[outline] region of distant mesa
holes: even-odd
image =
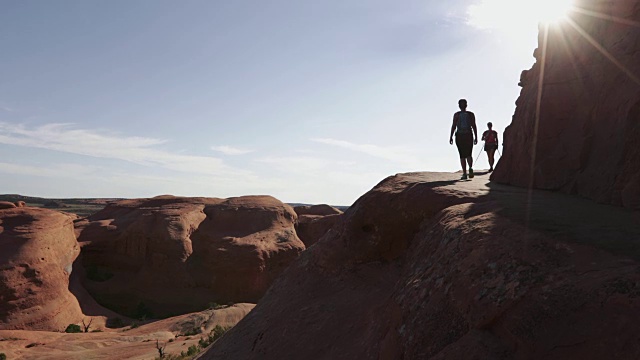
[[[230,302],[257,302],[275,279],[306,248],[296,234],[294,226],[297,216],[291,207],[270,196],[249,196],[227,199],[160,196],[155,198],[123,200],[108,204],[103,210],[75,224],[78,239],[82,246],[82,262],[88,276],[84,284],[88,291],[103,305],[115,311],[132,316],[161,317],[205,309],[212,302],[223,304]]]
[[[43,206],[47,208],[64,208],[69,207],[68,205],[60,201],[51,200],[44,203]]]
[[[69,324],[79,322],[82,318],[82,313],[78,302],[69,290],[69,277],[72,270],[72,264],[80,252],[74,233],[72,217],[56,211],[37,208],[13,207],[0,203],[6,207],[0,211],[0,329],[44,330],[61,331]]]
[[[295,206],[294,209],[298,216],[303,215],[312,215],[325,216],[329,215],[342,214],[342,211],[332,206],[324,204],[320,204],[318,205],[309,205]]]

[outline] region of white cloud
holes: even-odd
[[[212,150],[220,152],[226,155],[240,155],[247,154],[253,152],[253,150],[246,149],[229,146],[223,145],[219,146],[212,146],[211,148]]]
[[[0,162],[0,172],[15,175],[22,175],[42,177],[73,178],[93,178],[95,173],[100,168],[98,167],[66,163],[60,164],[55,164],[44,166],[37,166],[12,163]]]
[[[414,151],[406,147],[400,146],[394,146],[386,147],[370,144],[358,144],[342,140],[326,138],[316,138],[311,140],[315,142],[338,147],[366,154],[378,158],[386,160],[406,166],[411,167],[421,167],[424,161],[421,161]]]
[[[0,143],[12,145],[38,148],[58,151],[100,158],[116,159],[148,166],[157,166],[170,170],[219,176],[226,176],[248,175],[247,171],[232,168],[224,164],[222,160],[214,157],[177,154],[156,147],[167,143],[167,140],[142,137],[125,137],[104,131],[81,129],[74,128],[72,124],[48,124],[33,128],[0,122]]]

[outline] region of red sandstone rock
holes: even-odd
[[[297,234],[304,243],[307,248],[315,243],[323,236],[338,222],[342,215],[342,211],[329,205],[323,204],[318,205],[312,205],[298,206],[294,207],[294,210],[298,216],[298,220],[296,223],[296,230]]]
[[[19,207],[26,207],[26,203],[23,201],[18,201],[13,203],[16,205],[14,206]]]
[[[332,232],[302,254],[276,281],[254,310],[204,354],[203,359],[568,359],[634,359],[640,357],[640,344],[637,340],[640,324],[640,278],[637,262],[579,242],[606,246],[602,241],[620,240],[625,254],[639,254],[632,240],[640,231],[633,218],[616,233],[610,228],[608,237],[592,237],[576,226],[591,219],[563,219],[578,211],[591,212],[583,202],[534,192],[535,206],[526,211],[527,191],[515,192],[500,186],[483,187],[487,177],[478,176],[473,182],[456,182],[456,174],[405,174],[388,178],[358,200]],[[617,227],[620,213],[598,221]],[[526,222],[519,221],[520,211],[541,216]],[[612,212],[588,203],[599,213]],[[563,239],[552,239],[550,233]],[[568,213],[555,213],[566,208]]]
[[[69,324],[79,322],[83,317],[77,300],[69,291],[69,277],[74,259],[78,256],[80,250],[73,232],[72,218],[60,212],[36,208],[15,208],[0,210],[0,329],[46,330],[61,331]]]
[[[0,210],[5,209],[16,208],[16,205],[13,203],[5,201],[0,201]]]
[[[325,216],[311,215],[299,215],[298,219],[295,226],[298,237],[302,240],[306,247],[308,247],[314,244],[328,232],[332,227],[336,225],[343,215],[341,214],[334,214]]]
[[[325,216],[331,215],[342,214],[342,211],[336,208],[329,205],[323,204],[317,205],[310,205],[298,206],[294,207],[294,210],[298,216],[304,215]]]
[[[640,32],[637,27],[580,13],[574,11],[570,16],[591,39],[587,38],[567,22],[560,27],[550,27],[539,123],[536,136],[536,108],[539,79],[542,73],[543,51],[537,50],[537,61],[531,70],[523,74],[521,81],[523,87],[511,125],[505,131],[503,156],[498,163],[491,179],[501,183],[562,191],[587,197],[602,202],[636,209],[640,208],[640,91]],[[640,22],[640,0],[607,1],[601,0],[580,0],[575,6],[633,22]],[[541,30],[539,43],[542,50],[544,34]],[[601,52],[591,42],[596,42],[606,53]],[[531,163],[535,154],[535,164],[532,171]]]
[[[296,216],[292,208],[269,196],[250,196],[226,199],[200,198],[185,198],[162,196],[149,199],[125,200],[111,203],[103,210],[77,223],[78,238],[82,245],[82,261],[89,277],[85,284],[86,288],[102,304],[116,311],[133,316],[158,316],[202,310],[211,303],[244,302],[257,302],[273,281],[305,248],[294,232],[294,223]]]

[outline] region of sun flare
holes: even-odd
[[[531,23],[556,23],[566,18],[573,6],[573,0],[480,0],[479,2],[470,6],[468,12],[468,20],[470,24],[479,28],[490,29],[498,29],[508,31],[516,30],[524,26],[530,26]]]

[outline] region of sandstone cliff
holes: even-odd
[[[135,317],[154,317],[203,310],[212,303],[245,302],[257,302],[273,281],[305,248],[293,229],[296,216],[291,207],[269,196],[253,196],[225,199],[162,196],[149,199],[124,200],[108,204],[105,209],[76,225],[79,240],[82,246],[82,263],[87,272],[86,288],[99,302],[113,310]]]
[[[527,187],[531,182],[535,188],[555,190],[576,194],[602,202],[638,209],[640,203],[640,0],[607,1],[603,0],[579,0],[575,5],[586,11],[596,12],[596,16],[574,11],[570,21],[549,28],[548,44],[545,57],[544,28],[540,31],[539,46],[535,53],[537,60],[533,68],[522,75],[523,87],[511,125],[505,130],[503,155],[491,179],[501,183]],[[536,125],[536,112],[539,80],[545,63],[539,121]],[[531,165],[534,158],[533,172]]]
[[[72,270],[72,264],[78,255],[80,250],[74,235],[72,217],[58,212],[44,209],[23,207],[16,207],[0,210],[0,329],[46,330],[61,331],[69,324],[79,322],[83,316],[77,300],[69,291],[69,276]]]

